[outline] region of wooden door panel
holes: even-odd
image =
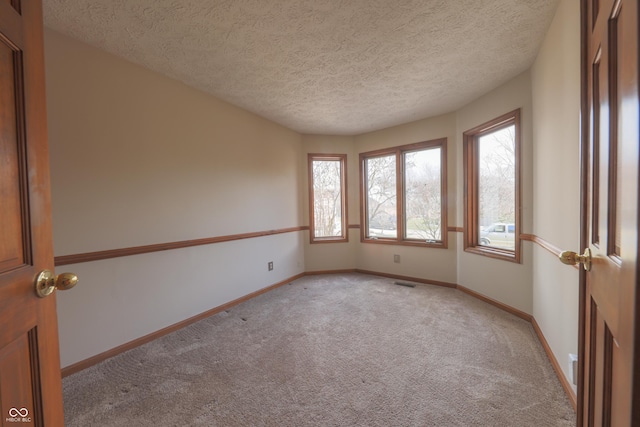
[[[615,338],[612,345],[612,368],[611,378],[615,378],[618,383],[616,387],[612,387],[611,394],[611,426],[637,425],[629,422],[630,417],[628,404],[629,400],[629,392],[631,389],[630,381],[626,381],[630,378],[628,371],[629,361],[625,359],[625,353]]]
[[[584,0],[582,4],[584,100],[583,115],[586,140],[583,145],[588,160],[584,163],[583,186],[586,190],[583,200],[583,240],[590,249],[593,257],[592,271],[584,275],[584,292],[581,298],[584,327],[580,345],[583,364],[578,421],[580,426],[619,426],[624,427],[639,425],[640,420],[634,418],[634,400],[639,398],[640,384],[631,382],[637,367],[636,320],[638,291],[637,287],[638,211],[639,151],[640,135],[638,131],[638,6],[636,0]]]
[[[611,375],[613,363],[612,350],[617,322],[617,318],[612,318],[609,314],[614,307],[611,300],[604,295],[600,295],[605,304],[599,304],[597,294],[602,293],[601,289],[597,291],[588,288],[588,292],[591,296],[591,302],[587,313],[589,338],[586,342],[585,363],[586,368],[585,377],[585,383],[589,392],[585,404],[585,418],[588,426],[605,426],[610,425],[611,405],[611,388],[612,380]],[[606,320],[611,319],[614,327]]]
[[[4,42],[0,41],[0,105],[4,106],[0,112],[0,193],[2,197],[3,208],[0,212],[0,222],[2,226],[0,230],[0,273],[16,268],[24,264],[26,256],[25,233],[26,229],[23,218],[25,213],[24,204],[25,199],[22,185],[25,181],[23,157],[24,149],[18,126],[24,124],[20,108],[22,103],[16,98],[22,93],[15,71],[21,69],[20,56],[11,46]]]
[[[600,178],[600,143],[601,105],[600,101],[601,97],[600,89],[601,71],[601,50],[598,48],[595,52],[594,57],[592,61],[590,79],[588,85],[590,90],[588,95],[591,100],[590,107],[591,108],[590,115],[591,122],[590,131],[590,137],[592,141],[592,146],[590,152],[589,166],[592,171],[589,184],[591,197],[589,213],[590,217],[588,221],[590,228],[590,243],[597,247],[600,245],[600,200],[601,183]]]
[[[0,311],[3,317],[2,327],[0,329],[0,352],[7,345],[25,334],[37,324],[37,313],[30,309],[32,296],[25,288],[24,282],[17,282],[10,286],[6,286],[0,289]],[[10,274],[0,275],[4,281],[5,280],[20,276],[24,273],[18,270]]]
[[[4,0],[7,1],[19,14],[20,12],[20,6],[21,0]]]
[[[599,310],[601,315],[606,319],[608,327],[616,337],[618,335],[619,325],[619,320],[617,315],[611,315],[616,313],[620,298],[619,289],[616,282],[619,280],[619,272],[616,268],[611,266],[609,260],[603,259],[602,262],[598,262],[599,270],[609,270],[611,274],[609,277],[594,267],[590,278],[592,282],[598,280],[602,285],[590,287],[591,297],[595,308]]]
[[[9,423],[18,423],[22,426],[35,425],[35,420],[42,420],[42,415],[35,403],[32,385],[36,378],[33,374],[32,367],[37,365],[37,348],[35,344],[37,341],[35,328],[7,345],[0,352],[0,394],[3,402],[9,402],[4,407],[3,418]]]
[[[600,426],[610,425],[611,413],[611,384],[612,352],[613,335],[595,301],[592,298],[589,311],[590,321],[589,358],[587,364],[589,371],[587,376],[589,383],[589,399],[588,412],[586,418],[589,421],[588,426]]]
[[[55,295],[40,299],[35,292],[34,281],[41,270],[53,268],[48,155],[44,90],[44,59],[41,3],[35,0],[25,2],[1,0],[0,5],[0,343],[0,425],[63,426],[61,383]]]
[[[608,155],[608,170],[607,227],[607,241],[606,254],[617,264],[621,264],[621,248],[620,238],[621,222],[620,218],[621,210],[621,201],[620,192],[622,183],[620,177],[623,166],[620,157],[623,151],[619,139],[619,100],[620,96],[619,71],[621,62],[619,40],[621,25],[620,15],[622,2],[614,2],[606,26],[607,35],[606,40],[608,51],[607,55],[609,74],[608,83],[609,105],[609,115],[605,118],[608,122],[609,136],[607,143]]]

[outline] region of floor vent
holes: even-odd
[[[416,286],[416,284],[409,283],[405,282],[401,282],[397,281],[394,283],[397,285],[413,288],[417,287]]]

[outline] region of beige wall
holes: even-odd
[[[462,165],[462,151],[463,139],[462,134],[466,131],[516,109],[521,108],[521,208],[522,222],[521,233],[531,233],[532,225],[532,129],[530,73],[526,71],[505,84],[478,99],[458,111],[456,136],[458,147],[457,164]],[[458,254],[458,284],[525,312],[531,314],[533,305],[532,298],[532,249],[530,244],[522,241],[521,264],[489,258],[460,250]],[[463,196],[463,171],[460,167],[457,171],[458,182],[457,193]],[[462,206],[457,211],[457,221],[462,226],[463,212]],[[462,234],[457,237],[459,244],[462,248]]]
[[[308,184],[309,185],[307,169],[308,161],[307,153],[347,154],[347,225],[359,224],[358,182],[359,178],[357,156],[354,152],[352,136],[345,136],[302,135],[302,154],[300,160],[300,168],[303,172],[300,181],[304,190],[302,198],[304,207],[303,212],[303,221],[304,225],[310,225]],[[355,268],[357,250],[359,239],[359,229],[348,229],[348,242],[332,243],[310,243],[310,234],[305,235],[305,272],[336,270],[347,270]]]
[[[49,133],[51,157],[54,242],[56,256],[290,227],[302,225],[299,179],[300,138],[299,134],[169,79],[49,30],[45,34]],[[66,366],[292,276],[304,270],[303,232],[298,232],[221,244],[66,266],[64,270],[78,271],[81,280],[76,290],[58,295],[62,365]],[[267,273],[267,261],[275,261],[275,271]]]
[[[416,247],[360,243],[359,230],[351,230],[349,244],[333,245],[306,245],[306,263],[308,270],[326,270],[352,268],[438,281],[459,284],[530,314],[533,312],[532,289],[532,249],[530,244],[523,242],[522,263],[517,264],[463,252],[462,233],[448,232],[448,249],[420,248]],[[456,112],[356,136],[352,139],[345,137],[303,136],[303,152],[332,152],[352,144],[352,148],[340,151],[349,153],[350,177],[358,173],[358,153],[440,138],[447,138],[448,202],[448,220],[450,228],[463,226],[462,132],[517,108],[522,108],[522,144],[523,232],[530,233],[532,229],[532,156],[531,79],[527,71]],[[359,180],[349,179],[349,223],[359,223]],[[393,263],[394,254],[400,255],[401,263]],[[306,153],[301,161],[301,168],[306,169]],[[302,199],[309,199],[306,191]],[[352,256],[355,249],[355,264]]]
[[[449,249],[420,248],[404,246],[365,244],[360,243],[360,230],[354,228],[349,231],[349,242],[333,244],[305,244],[306,271],[319,271],[349,269],[359,269],[451,283],[456,282],[456,244],[455,233],[449,233]],[[455,142],[455,113],[422,120],[407,124],[353,137],[347,136],[335,136],[303,135],[301,168],[307,170],[307,153],[347,153],[348,173],[348,224],[360,224],[359,153],[387,147],[402,145],[444,137],[448,139],[447,150],[448,157],[449,221],[453,223],[456,203],[455,186],[456,147]],[[305,224],[309,223],[307,202],[305,206]],[[401,263],[393,263],[393,257],[400,254]],[[303,179],[305,190],[308,180],[305,172]],[[308,190],[302,198],[308,200]]]
[[[456,283],[456,253],[457,249],[455,233],[448,233],[448,249],[424,248],[409,246],[399,246],[365,243],[359,245],[356,265],[358,269],[412,277],[451,283]],[[456,185],[456,173],[455,113],[421,120],[361,135],[355,137],[355,158],[360,153],[386,148],[442,138],[447,138],[447,157],[448,221],[450,226],[456,226],[455,220],[452,215],[456,210],[457,200],[455,189]],[[400,255],[400,263],[394,263],[393,258],[395,254]]]
[[[536,61],[532,68],[533,118],[535,125],[533,135],[534,157],[534,198],[533,202],[534,224],[533,233],[562,249],[579,250],[579,130],[580,86],[580,57],[579,2],[575,0],[562,0],[559,5],[555,18],[547,34]],[[569,379],[568,354],[577,354],[578,320],[578,270],[560,264],[552,254],[536,246],[534,250],[533,299],[535,317],[558,361]]]

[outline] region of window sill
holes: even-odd
[[[465,252],[471,253],[492,258],[516,263],[520,263],[520,257],[518,251],[513,251],[505,250],[497,248],[480,246],[472,246],[464,249]]]
[[[325,238],[318,238],[312,239],[310,240],[310,244],[316,244],[335,243],[346,243],[348,242],[348,238],[344,237],[327,237]]]
[[[408,246],[430,248],[447,249],[447,243],[442,241],[430,242],[429,243],[420,241],[402,240],[383,238],[361,238],[361,243],[381,244],[401,246]]]

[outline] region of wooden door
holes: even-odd
[[[581,338],[580,343],[582,376],[579,381],[578,426],[640,426],[640,389],[638,355],[638,308],[638,215],[639,110],[638,105],[638,0],[582,0],[583,134],[583,246],[591,249],[593,260],[592,270],[581,275]]]
[[[0,0],[0,341],[0,426],[63,426],[60,368],[55,295],[40,299],[35,293],[34,280],[41,270],[53,268],[52,242],[44,74],[42,12],[40,2],[35,0]]]

